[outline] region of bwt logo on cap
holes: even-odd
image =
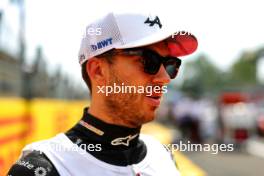
[[[110,38],[100,41],[94,45],[91,45],[91,47],[92,51],[96,51],[97,50],[105,47],[112,44],[112,38]]]

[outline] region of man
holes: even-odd
[[[182,60],[176,57],[190,54],[196,50],[198,44],[196,39],[193,35],[186,33],[175,33],[170,30],[165,22],[157,16],[153,16],[134,13],[117,14],[111,13],[87,26],[86,33],[82,41],[79,56],[79,61],[82,67],[82,75],[91,92],[91,103],[89,108],[85,108],[82,119],[71,129],[65,133],[59,134],[53,138],[28,145],[23,149],[23,153],[18,162],[13,165],[9,172],[10,176],[37,175],[35,176],[59,175],[68,176],[72,175],[77,176],[87,175],[110,176],[177,176],[179,173],[169,153],[157,140],[145,135],[140,135],[140,130],[142,125],[153,120],[157,109],[160,103],[162,94],[166,92],[166,86],[177,74]]]

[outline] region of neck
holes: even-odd
[[[139,138],[140,128],[130,128],[122,126],[114,125],[108,123],[100,120],[99,116],[94,116],[89,113],[90,109],[85,108],[82,119],[70,130],[66,134],[71,141],[79,146],[83,148],[82,146],[89,146],[92,144],[96,146],[96,150],[89,150],[89,147],[87,147],[86,151],[91,154],[98,159],[113,165],[124,166],[130,165],[138,163],[143,160],[146,155],[146,147],[144,143]]]
[[[86,128],[83,132],[91,139],[89,140],[94,139],[94,141],[101,142],[108,146],[119,149],[122,148],[128,148],[137,144],[140,131],[140,127],[136,128],[130,128],[118,125],[108,123],[103,121],[98,118],[100,116],[95,116],[90,113],[89,114],[90,109],[85,108],[83,117],[79,124],[80,125]]]
[[[96,105],[96,104],[92,102],[88,111],[90,114],[96,117],[100,120],[104,122],[109,124],[121,126],[131,128],[137,128],[141,126],[136,126],[136,125],[126,120],[126,118],[117,118],[113,115],[115,114],[110,114],[106,107],[102,105]],[[96,108],[99,107],[101,108]]]

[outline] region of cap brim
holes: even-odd
[[[172,56],[178,57],[183,56],[185,56],[191,54],[196,51],[196,50],[198,46],[198,42],[195,36],[189,33],[188,33],[184,35],[181,34],[177,35],[175,35],[167,39],[168,41],[168,46],[170,50]]]
[[[115,47],[117,49],[121,49],[132,48],[141,47],[157,43],[161,41],[165,40],[168,42],[168,46],[170,50],[171,54],[171,56],[179,57],[181,56],[185,56],[191,54],[196,50],[198,46],[198,42],[195,36],[187,32],[181,31],[173,34],[171,33],[162,33],[156,34],[134,42],[119,46]]]

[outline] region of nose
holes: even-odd
[[[160,66],[160,68],[157,74],[155,76],[154,74],[153,83],[164,85],[169,84],[171,80],[170,77],[167,72],[163,64]]]

